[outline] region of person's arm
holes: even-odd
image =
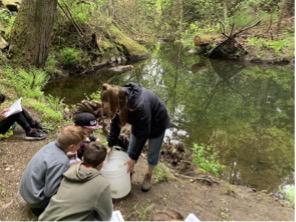
[[[115,145],[116,145],[118,138],[119,137],[121,128],[120,123],[119,115],[116,115],[112,120],[110,127],[110,132],[107,139],[108,142],[108,146],[111,147]]]
[[[44,195],[49,198],[54,195],[57,191],[63,177],[64,172],[69,168],[69,165],[59,164],[57,164],[53,166],[49,168],[48,168],[45,176],[45,180]]]
[[[113,208],[110,186],[107,186],[100,196],[98,200],[96,202],[94,207],[96,212],[99,216],[101,221],[108,221],[111,219]]]
[[[151,123],[151,112],[149,107],[144,108],[144,107],[137,111],[136,120],[137,118],[136,124],[132,124],[132,133],[135,137],[135,141],[131,145],[129,152],[129,157],[134,160],[137,161],[141,153],[146,141],[148,138],[150,133]]]

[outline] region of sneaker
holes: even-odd
[[[141,189],[143,192],[148,192],[151,188],[152,184],[151,186],[152,175],[150,174],[145,174]]]
[[[47,133],[48,133],[48,129],[47,129],[43,127],[42,126],[38,121],[35,121],[33,125],[31,127],[36,129],[40,131],[40,132]]]
[[[31,131],[25,134],[27,135],[23,138],[26,140],[42,140],[46,138],[47,136],[46,134],[42,133],[36,129],[31,129]]]

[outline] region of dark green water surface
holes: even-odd
[[[211,60],[188,54],[180,45],[158,45],[153,52],[150,59],[134,65],[135,69],[130,72],[115,75],[104,73],[82,77],[73,77],[49,83],[44,92],[64,98],[65,103],[72,104],[77,102],[99,89],[102,82],[107,82],[121,85],[130,81],[137,82],[154,91],[167,105],[172,121],[181,129],[186,131],[189,136],[181,138],[189,149],[193,143],[210,145],[218,155],[220,163],[226,166],[223,173],[223,177],[232,183],[247,185],[260,189],[274,190],[294,173],[294,74],[291,66],[262,66],[256,65],[248,66],[235,62]]]

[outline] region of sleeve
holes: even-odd
[[[117,142],[118,138],[119,137],[121,128],[120,123],[119,115],[116,115],[112,120],[110,128],[110,132],[107,139],[108,143],[109,148],[110,147],[114,146]]]
[[[100,196],[96,202],[95,207],[94,207],[96,212],[99,216],[102,221],[108,221],[111,219],[113,208],[110,186],[107,186]]]
[[[64,172],[69,168],[69,165],[59,164],[57,164],[53,166],[49,168],[48,167],[45,177],[45,181],[44,194],[46,197],[50,197],[54,195],[57,191],[63,177]]]
[[[150,109],[147,107],[140,110],[139,110],[136,117],[137,121],[134,122],[136,123],[132,125],[132,133],[136,140],[130,143],[129,151],[128,153],[130,158],[137,161],[148,138],[150,134],[151,126],[151,114]]]

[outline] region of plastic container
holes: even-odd
[[[127,172],[127,165],[126,163],[128,159],[128,154],[116,148],[112,148],[112,150],[108,156],[106,161],[103,166],[101,170],[102,176],[106,178],[109,181],[111,189],[112,197],[114,199],[119,199],[124,197],[128,195],[131,190],[131,186],[130,173]]]

